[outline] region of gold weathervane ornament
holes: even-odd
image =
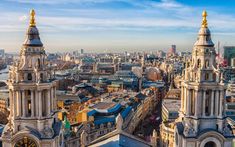
[[[36,26],[35,17],[35,12],[33,8],[30,12],[30,26],[32,27]]]
[[[203,19],[202,22],[202,26],[203,28],[207,28],[208,23],[207,22],[207,12],[204,10],[202,14]]]

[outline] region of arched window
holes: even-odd
[[[32,74],[30,73],[28,73],[27,78],[30,82],[32,79]]]
[[[207,142],[204,147],[216,147],[216,144],[214,142],[210,141],[211,142]]]
[[[38,66],[40,69],[41,66],[40,59],[38,59]]]
[[[201,66],[201,61],[202,60],[198,59],[197,64],[197,68],[200,68]]]

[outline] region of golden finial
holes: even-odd
[[[35,17],[35,12],[33,8],[30,12],[30,26],[32,27],[36,26]]]
[[[207,28],[208,23],[207,22],[207,12],[204,10],[202,14],[203,19],[202,22],[202,26],[203,28]]]

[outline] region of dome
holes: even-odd
[[[30,15],[30,24],[26,34],[26,38],[23,44],[23,46],[29,46],[38,47],[42,47],[43,45],[41,41],[39,36],[39,32],[36,26],[35,17],[35,11],[33,10],[31,10]]]
[[[209,36],[210,35],[210,31],[209,28],[202,28],[200,29],[198,34],[201,35],[208,35]]]
[[[198,38],[194,45],[197,46],[214,46],[214,44],[211,39],[211,37],[210,30],[207,28],[203,28],[203,27],[199,30],[198,37]]]
[[[42,47],[43,45],[40,39],[38,29],[37,30],[36,26],[30,26],[27,31],[26,36],[26,38],[23,44],[25,46],[35,46]]]
[[[214,46],[214,44],[211,39],[211,34],[209,29],[207,25],[208,25],[207,20],[206,18],[207,14],[206,12],[203,12],[203,18],[202,25],[198,33],[198,36],[197,40],[194,45],[197,46]]]

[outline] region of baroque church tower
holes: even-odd
[[[210,31],[208,27],[207,18],[207,13],[205,10],[202,15],[203,17],[202,24],[198,34],[198,37],[193,49],[192,54],[192,58],[190,62],[186,64],[186,68],[184,72],[183,79],[181,86],[181,103],[180,116],[176,123],[175,134],[175,147],[225,147],[232,146],[232,140],[234,137],[230,128],[231,128],[225,116],[224,110],[224,106],[225,92],[226,88],[223,82],[222,76],[222,72],[219,68],[216,62],[216,53],[215,49],[214,44],[211,39],[211,35]]]
[[[3,147],[20,147],[24,146],[37,147],[58,147],[62,142],[62,138],[61,123],[57,120],[56,115],[56,84],[51,75],[51,71],[50,71],[46,61],[46,54],[42,43],[40,39],[38,30],[36,26],[35,19],[35,12],[33,9],[30,13],[30,24],[26,34],[26,38],[22,46],[20,53],[20,59],[14,65],[10,67],[9,72],[8,86],[9,88],[10,110],[9,122],[4,129],[2,137]]]

